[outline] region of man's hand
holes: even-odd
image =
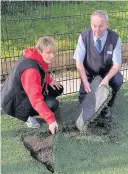
[[[49,84],[55,91],[55,85],[58,90],[63,87],[61,85],[59,82],[58,82],[54,80],[51,80],[53,81]]]
[[[108,85],[109,83],[108,79],[106,78],[104,78],[101,82],[99,86],[100,87],[103,85]]]
[[[84,85],[84,88],[87,93],[91,92],[90,83],[89,84],[88,79],[86,73],[85,68],[83,64],[83,63],[78,60],[76,62],[76,66],[80,74],[81,79]]]
[[[112,78],[113,77],[119,72],[121,65],[119,64],[115,64],[115,66],[114,64],[108,73],[102,81],[100,85],[98,86],[101,87],[103,85],[109,85],[109,82]]]
[[[49,129],[52,134],[53,134],[57,133],[55,132],[58,131],[58,125],[56,121],[50,124],[49,125]]]
[[[88,81],[84,84],[84,88],[87,93],[91,92],[90,83]]]

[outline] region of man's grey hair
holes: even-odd
[[[103,16],[105,19],[107,23],[108,21],[108,15],[106,11],[100,10],[96,10],[98,11],[93,12],[91,16],[92,19],[92,16],[99,15],[99,16]]]

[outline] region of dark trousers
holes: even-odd
[[[44,100],[49,109],[54,112],[56,109],[57,111],[57,109],[59,105],[59,101],[55,98],[58,96],[62,94],[63,92],[63,86],[58,90],[55,86],[55,90],[50,86],[48,85],[47,91],[49,92],[47,94],[44,90],[42,94],[44,96]],[[22,116],[16,117],[19,119],[23,121],[27,121],[28,117],[31,116],[35,116],[39,114],[39,113],[36,112],[38,111],[35,111],[27,97],[22,101],[23,106],[24,105],[23,109],[24,107],[23,112],[24,114]]]
[[[109,107],[112,107],[115,100],[115,98],[117,93],[121,87],[123,83],[123,77],[121,73],[119,72],[109,81],[109,84],[112,88],[112,98],[108,104]],[[85,92],[84,87],[82,81],[81,83],[79,93],[79,101],[81,104],[84,99],[87,93]],[[91,82],[93,79],[94,78],[88,77],[88,80],[91,84]],[[103,79],[105,77],[104,75]]]

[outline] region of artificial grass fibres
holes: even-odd
[[[117,95],[116,101],[113,108],[112,115],[113,118],[111,123],[109,125],[107,130],[103,131],[104,128],[95,126],[91,129],[88,130],[88,133],[80,137],[76,136],[71,136],[70,131],[70,125],[72,125],[77,116],[78,106],[77,95],[72,95],[61,97],[60,115],[59,122],[61,122],[60,127],[63,129],[55,135],[53,143],[53,153],[52,151],[54,173],[57,174],[128,174],[128,92],[128,85],[124,85]],[[41,174],[47,174],[51,173],[44,165],[32,158],[28,150],[25,149],[22,141],[21,137],[25,135],[40,135],[47,130],[47,126],[45,122],[40,129],[27,129],[25,124],[11,117],[6,116],[2,116],[2,173],[5,174]],[[65,132],[67,127],[69,127],[69,131]],[[102,133],[98,133],[100,129]]]

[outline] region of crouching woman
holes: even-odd
[[[48,123],[50,132],[54,134],[56,129],[58,129],[58,125],[55,118],[54,111],[59,107],[59,101],[55,98],[63,93],[63,88],[61,84],[54,80],[52,78],[49,73],[49,64],[51,64],[55,58],[57,49],[54,41],[49,37],[41,37],[35,47],[36,48],[27,48],[24,52],[23,56],[19,58],[11,72],[7,78],[2,88],[1,103],[2,108],[5,112],[7,114],[17,118],[25,122],[27,126],[32,128],[36,128],[40,127],[40,123],[36,121],[35,115],[39,115]]]

